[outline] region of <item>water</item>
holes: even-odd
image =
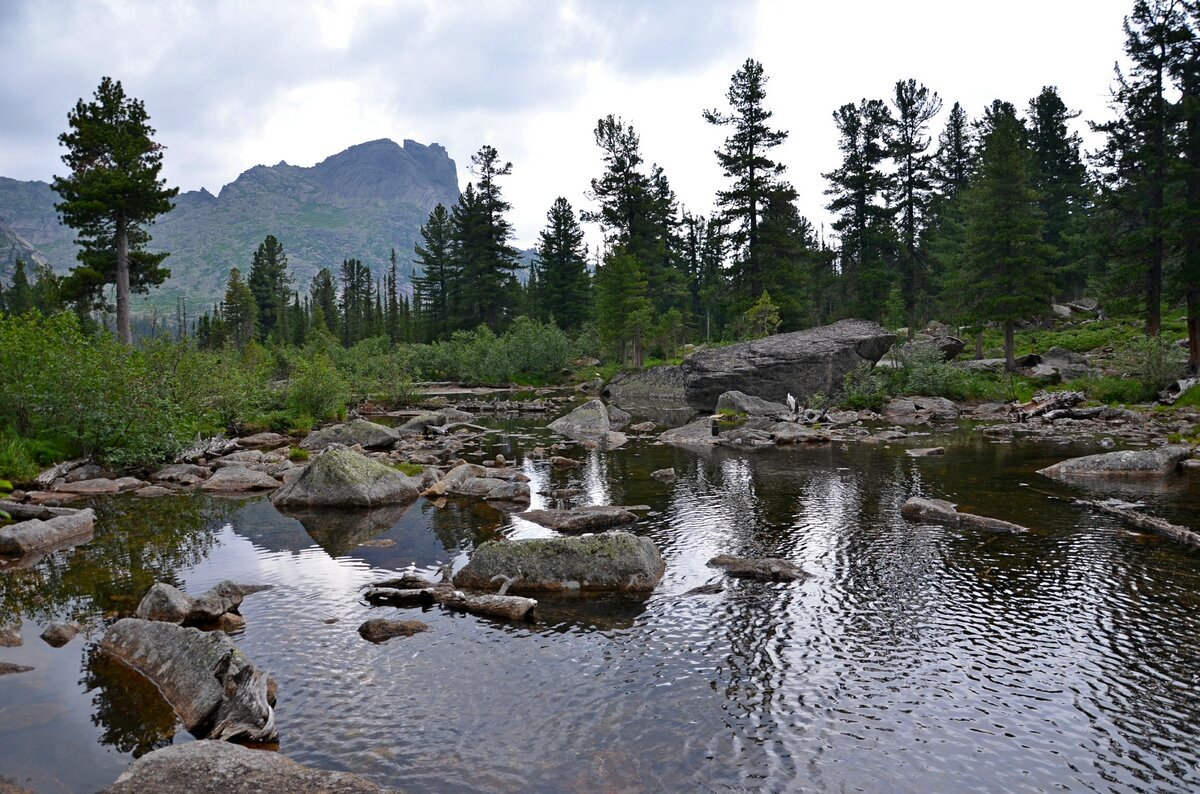
[[[740,453],[724,450],[695,453],[638,440],[617,451],[585,453],[586,467],[562,472],[523,458],[522,450],[552,440],[529,421],[494,422],[503,432],[486,451],[522,461],[536,491],[583,486],[591,503],[648,504],[653,511],[633,528],[658,542],[668,565],[662,584],[647,598],[543,599],[536,625],[516,625],[445,612],[369,607],[358,598],[360,585],[412,566],[429,573],[486,539],[554,534],[485,505],[451,501],[443,510],[426,501],[338,526],[283,517],[265,499],[234,501],[192,496],[104,500],[94,542],[47,558],[31,570],[0,573],[0,623],[21,615],[25,646],[0,649],[0,659],[35,666],[35,672],[0,677],[0,776],[38,791],[92,791],[114,780],[135,755],[188,737],[153,687],[90,649],[106,622],[131,612],[153,580],[169,581],[195,594],[224,578],[277,585],[245,600],[239,646],[278,678],[281,753],[306,764],[354,772],[409,791],[996,791],[1029,790],[1188,791],[1200,787],[1200,700],[1193,696],[1200,668],[1200,552],[1123,528],[1068,504],[1065,497],[1096,494],[1141,498],[1159,515],[1194,526],[1200,513],[1200,480],[1182,475],[1154,485],[1065,486],[1032,473],[1041,466],[1093,447],[989,442],[967,429],[910,443],[948,445],[945,458],[909,459],[900,446],[837,445]],[[899,504],[914,493],[953,499],[966,509],[1032,526],[1028,536],[992,535],[903,522]],[[788,557],[814,575],[799,585],[729,581],[720,595],[683,596],[691,587],[723,579],[704,562],[722,552]],[[375,647],[355,631],[368,616],[420,617],[432,630]],[[52,619],[76,619],[88,625],[88,636],[53,650],[36,636]],[[672,465],[679,475],[673,484],[653,480],[649,472]]]

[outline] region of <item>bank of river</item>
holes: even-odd
[[[1066,496],[1098,495],[1141,499],[1159,516],[1194,526],[1200,513],[1200,478],[1193,472],[1150,483],[1072,485],[1040,477],[1035,469],[1099,447],[988,439],[969,429],[903,441],[910,446],[946,445],[945,457],[910,458],[901,445],[831,444],[742,452],[721,448],[695,452],[636,439],[616,451],[577,452],[586,465],[568,470],[524,458],[524,451],[553,441],[539,420],[483,421],[504,431],[487,451],[521,463],[540,507],[552,488],[580,487],[591,504],[647,504],[653,509],[631,530],[654,538],[668,563],[664,580],[649,598],[542,599],[539,622],[525,626],[446,612],[368,607],[359,586],[410,567],[428,573],[486,539],[554,534],[480,502],[420,500],[373,530],[349,536],[282,516],[266,499],[224,500],[195,495],[99,500],[95,540],[24,570],[0,573],[0,625],[20,616],[24,645],[0,650],[0,658],[36,669],[0,678],[0,777],[37,791],[93,791],[114,780],[136,754],[188,737],[152,686],[94,652],[87,636],[54,650],[37,637],[51,620],[79,620],[95,640],[108,620],[130,613],[155,579],[197,593],[224,579],[277,585],[243,602],[247,625],[237,644],[277,678],[280,752],[307,765],[351,771],[409,791],[600,790],[854,790],[929,791],[1065,789],[1187,791],[1199,786],[1200,552],[1125,528],[1067,503]],[[913,493],[951,499],[964,509],[1030,526],[1026,535],[990,535],[904,522],[898,508]],[[814,575],[804,583],[770,584],[726,580],[704,562],[721,553],[789,557]],[[431,630],[375,646],[358,637],[358,624],[375,616],[421,617]],[[725,581],[721,594],[683,596],[691,587]],[[649,477],[667,466],[678,473],[673,483]]]

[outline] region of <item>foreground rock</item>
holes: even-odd
[[[686,403],[696,410],[713,411],[721,393],[735,390],[778,403],[784,403],[789,392],[801,403],[818,394],[825,395],[840,392],[846,374],[864,362],[875,364],[890,348],[897,337],[877,324],[862,320],[844,320],[832,325],[773,336],[720,348],[701,350],[688,356],[679,366],[654,368],[619,375],[608,384],[604,394],[619,404],[647,399],[672,400]]]
[[[91,537],[94,528],[95,514],[92,509],[84,509],[46,519],[30,519],[0,528],[0,555],[21,556],[80,542]]]
[[[240,649],[222,632],[208,633],[163,622],[126,618],[111,625],[99,645],[100,649],[147,677],[159,690],[190,732],[198,738],[260,742],[273,742],[278,739],[273,708],[268,696],[269,682],[267,674],[255,667]]]
[[[429,630],[429,626],[420,620],[397,620],[380,618],[366,620],[358,629],[358,634],[370,642],[378,644],[399,636],[411,636],[417,633]]]
[[[307,436],[300,444],[302,448],[314,451],[322,450],[335,443],[350,446],[358,445],[365,449],[393,447],[399,438],[399,433],[392,428],[360,419],[356,419],[349,422],[320,429]]]
[[[568,509],[548,509],[534,510],[518,513],[517,517],[557,530],[569,532],[585,532],[605,529],[610,527],[637,522],[637,515],[619,506],[585,506]]]
[[[1038,473],[1052,477],[1068,478],[1113,477],[1151,477],[1168,475],[1176,471],[1180,463],[1189,457],[1191,450],[1188,445],[1169,445],[1157,449],[1149,450],[1129,450],[1092,455],[1069,459],[1042,469]]]
[[[745,558],[728,555],[718,555],[708,561],[707,566],[722,569],[730,576],[757,580],[786,582],[806,579],[810,575],[801,568],[788,560],[777,558]]]
[[[916,522],[938,523],[950,526],[984,530],[995,532],[1023,533],[1029,530],[1025,527],[996,519],[957,511],[956,505],[945,500],[912,497],[901,506],[901,514],[905,519]]]
[[[665,565],[658,549],[651,539],[618,530],[597,535],[574,537],[486,542],[475,549],[468,564],[454,576],[454,584],[462,588],[482,590],[495,587],[494,578],[512,579],[510,589],[515,592],[562,591],[615,591],[642,592],[652,590],[663,576]]]
[[[618,431],[630,421],[630,415],[612,406],[608,406],[600,400],[596,399],[587,402],[549,424],[549,429],[572,438],[594,441],[609,449],[615,448],[626,442],[626,437]]]
[[[228,613],[239,614],[240,606],[246,595],[271,589],[272,585],[247,585],[224,580],[198,597],[194,598],[167,583],[156,582],[139,603],[135,614],[138,619],[178,624],[207,624],[215,622]]]
[[[301,474],[274,494],[271,501],[279,507],[369,507],[413,501],[419,496],[417,481],[388,466],[338,444],[331,444],[305,468]]]
[[[209,493],[236,493],[259,490],[271,490],[279,487],[282,483],[264,472],[238,466],[227,466],[217,470],[212,476],[201,485],[202,490]]]
[[[224,742],[192,742],[161,748],[138,759],[106,790],[104,794],[238,794],[293,794],[297,792],[319,792],[323,794],[378,794],[387,790],[353,774],[311,769],[288,759],[276,752],[254,750]]]

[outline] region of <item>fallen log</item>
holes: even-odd
[[[431,594],[434,600],[450,609],[481,615],[504,618],[516,621],[532,620],[534,609],[537,605],[537,600],[520,596],[500,595],[469,595],[461,591],[443,587],[432,589]]]
[[[1200,534],[1182,526],[1176,525],[1157,517],[1137,512],[1132,509],[1107,502],[1101,502],[1089,500],[1075,499],[1075,504],[1117,517],[1134,527],[1170,538],[1200,548]]]
[[[0,500],[0,509],[7,513],[15,520],[26,520],[33,519],[46,520],[57,517],[73,515],[79,512],[79,508],[54,507],[39,504],[14,502],[10,500]]]
[[[1029,402],[1012,406],[1018,416],[1019,421],[1040,416],[1049,412],[1057,410],[1071,408],[1085,401],[1086,397],[1083,392],[1074,391],[1048,392],[1043,391],[1036,394]]]
[[[434,602],[431,593],[433,587],[400,589],[387,587],[375,587],[367,590],[363,595],[364,599],[373,605],[410,606],[427,606]]]
[[[57,464],[42,472],[34,479],[34,483],[41,489],[47,489],[58,479],[71,471],[87,463],[89,459],[83,458],[67,461]]]

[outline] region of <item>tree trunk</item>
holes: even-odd
[[[117,220],[115,232],[116,262],[116,277],[115,281],[117,333],[120,341],[127,346],[132,346],[130,307],[130,286],[128,232],[126,220],[122,217]]]
[[[1004,325],[1004,350],[1006,362],[1006,371],[1010,372],[1016,370],[1016,365],[1014,353],[1014,324],[1010,321],[1006,321]]]

